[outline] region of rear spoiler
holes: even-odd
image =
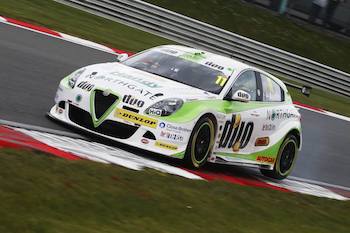
[[[294,88],[300,90],[302,94],[303,94],[308,97],[310,96],[312,88],[311,86],[304,85],[302,86],[294,84],[288,82],[284,82],[284,83],[286,86]]]

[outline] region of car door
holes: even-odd
[[[248,102],[243,102],[231,100],[227,100],[227,106],[225,109],[225,120],[219,123],[217,138],[214,152],[220,155],[229,156],[236,156],[243,155],[241,158],[245,159],[244,155],[254,152],[255,148],[254,144],[256,139],[259,134],[258,132],[262,126],[261,120],[266,117],[266,113],[262,110],[263,106],[261,101],[262,97],[262,91],[260,90],[261,84],[258,83],[258,78],[257,73],[253,70],[246,70],[241,73],[232,85],[226,99],[238,90],[243,90],[250,94],[251,100]]]
[[[294,116],[293,112],[290,110],[290,106],[284,103],[285,99],[285,94],[282,88],[271,78],[268,75],[258,72],[258,79],[261,84],[262,94],[262,98],[261,100],[264,105],[266,105],[265,110],[266,117],[262,122],[263,124],[261,128],[261,135],[269,138],[270,142],[270,146],[274,144],[279,140],[280,140],[281,136],[278,136],[279,132],[285,123],[287,123],[289,118]]]

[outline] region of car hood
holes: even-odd
[[[93,85],[95,89],[108,90],[122,96],[127,95],[131,95],[137,99],[141,99],[147,103],[153,103],[168,98],[180,98],[185,101],[198,100],[217,99],[219,96],[199,89],[149,73],[118,63],[104,63],[85,67],[83,73],[79,78],[77,82],[77,86],[82,83]]]

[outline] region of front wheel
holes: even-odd
[[[298,151],[298,145],[296,137],[293,135],[288,135],[280,147],[275,164],[273,170],[268,170],[262,169],[260,170],[262,174],[268,177],[281,180],[287,177],[291,172],[294,166],[297,157]]]
[[[212,120],[208,117],[203,117],[198,121],[193,130],[186,150],[185,159],[187,165],[193,168],[199,168],[205,164],[212,150],[214,144],[215,134],[215,126]]]

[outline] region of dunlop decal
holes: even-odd
[[[115,112],[114,116],[125,120],[131,122],[142,125],[152,128],[156,128],[157,126],[158,121],[154,119],[138,114],[137,113],[122,109],[117,109]]]

